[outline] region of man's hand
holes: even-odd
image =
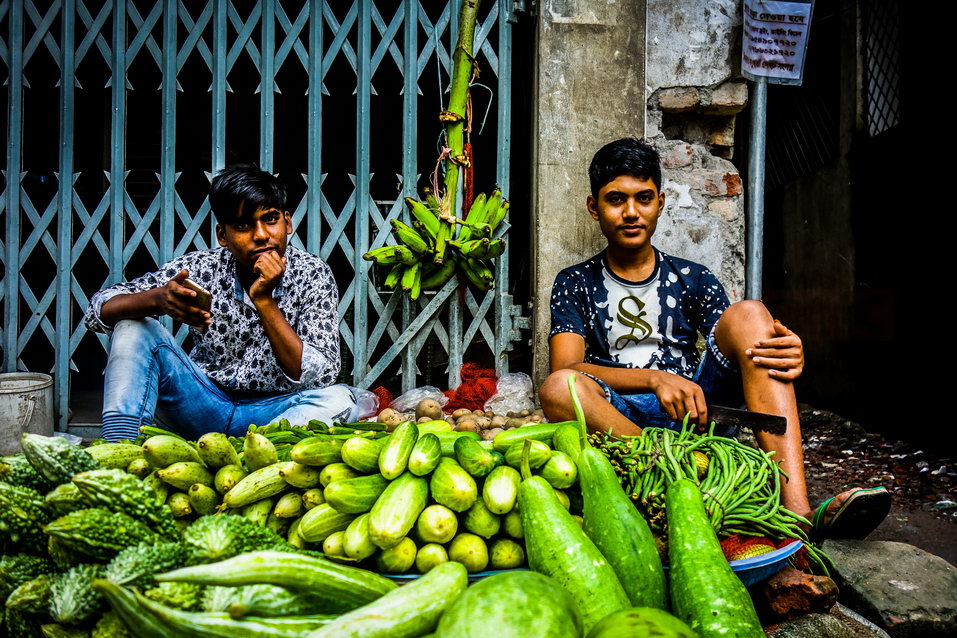
[[[211,323],[211,314],[196,305],[196,292],[182,285],[188,275],[188,271],[183,269],[163,286],[154,289],[155,298],[158,312],[169,316],[175,320],[196,327],[204,327]]]
[[[688,414],[689,422],[704,427],[707,423],[707,406],[702,389],[694,382],[675,374],[659,371],[655,378],[652,387],[663,409],[672,420],[680,422]]]
[[[286,268],[286,259],[272,249],[259,257],[253,267],[253,271],[257,276],[250,287],[249,292],[250,299],[255,302],[271,298],[273,290],[277,287]]]
[[[754,364],[768,369],[769,377],[783,381],[793,381],[799,377],[803,371],[804,361],[803,346],[800,338],[776,319],[773,325],[775,336],[755,343],[753,347],[745,351],[745,355],[749,357]]]

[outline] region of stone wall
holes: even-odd
[[[605,143],[624,136],[646,137],[662,151],[665,209],[653,242],[664,251],[703,263],[715,272],[734,301],[744,296],[744,205],[741,178],[730,160],[733,154],[735,117],[747,104],[747,85],[734,77],[740,34],[739,0],[649,0],[645,3],[632,0],[612,4],[590,0],[546,0],[540,4],[537,145],[533,169],[535,176],[534,267],[534,377],[539,384],[548,373],[549,294],[557,271],[594,255],[605,243],[583,205],[588,192],[587,167],[593,153]]]

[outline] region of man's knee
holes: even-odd
[[[773,320],[770,313],[761,301],[753,300],[744,300],[735,303],[728,307],[722,314],[720,321],[724,321],[727,318],[735,323],[753,323],[758,322],[770,324]]]
[[[139,319],[126,319],[118,321],[114,327],[111,337],[112,342],[121,341],[152,342],[169,340],[171,336],[168,330],[157,320],[150,317]]]
[[[571,398],[567,379],[570,374],[575,376],[576,384],[576,392],[580,395],[600,393],[601,389],[594,380],[571,369],[562,369],[551,374],[546,379],[539,391],[540,402],[545,410],[571,406]]]

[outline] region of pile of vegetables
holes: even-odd
[[[404,422],[388,433],[381,424],[252,427],[243,439],[210,433],[193,442],[150,428],[143,440],[79,448],[62,439],[24,435],[21,454],[0,459],[0,591],[3,635],[92,637],[163,636],[423,636],[616,636],[630,633],[669,636],[763,636],[750,597],[720,551],[711,501],[721,492],[713,460],[701,475],[689,465],[695,451],[712,451],[715,441],[680,437],[682,456],[664,453],[671,471],[663,497],[671,578],[666,581],[655,536],[634,496],[620,488],[621,454],[613,461],[590,444],[580,410],[576,422],[529,425],[500,433],[487,443],[474,432],[454,432],[446,421]],[[385,576],[404,572],[424,573],[401,588]],[[489,569],[504,570],[468,586],[469,575]],[[751,470],[734,471],[737,486]],[[646,450],[647,441],[634,441],[636,449]]]
[[[659,428],[645,428],[639,437],[620,437],[599,433],[590,434],[590,441],[607,456],[619,477],[622,488],[643,514],[654,532],[667,538],[666,494],[671,484],[680,479],[686,479],[699,484],[710,524],[719,538],[734,534],[778,540],[789,538],[802,539],[810,560],[819,572],[827,574],[826,556],[810,542],[801,524],[810,525],[806,519],[782,506],[780,498],[780,481],[788,477],[773,459],[773,455],[726,437],[715,436],[711,430],[706,434],[696,434],[686,421],[681,433]]]

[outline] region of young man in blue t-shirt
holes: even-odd
[[[608,241],[607,249],[589,260],[560,271],[553,286],[551,302],[550,363],[552,373],[540,390],[541,405],[552,422],[574,418],[567,389],[567,374],[572,371],[579,373],[577,388],[590,427],[623,435],[638,435],[644,426],[679,428],[683,416],[703,427],[708,421],[708,403],[736,406],[743,402],[750,410],[784,416],[789,421],[786,434],[754,433],[762,450],[775,452],[790,480],[782,483],[782,505],[812,520],[816,537],[864,537],[884,519],[891,503],[885,488],[847,490],[812,510],[806,493],[800,427],[793,383],[802,373],[804,358],[801,339],[772,316],[760,301],[743,301],[731,305],[718,279],[704,266],[665,254],[652,245],[652,237],[664,206],[659,155],[641,140],[626,138],[610,143],[596,152],[589,169],[591,192],[585,204]],[[699,357],[697,345],[698,334],[705,338],[704,354]]]

